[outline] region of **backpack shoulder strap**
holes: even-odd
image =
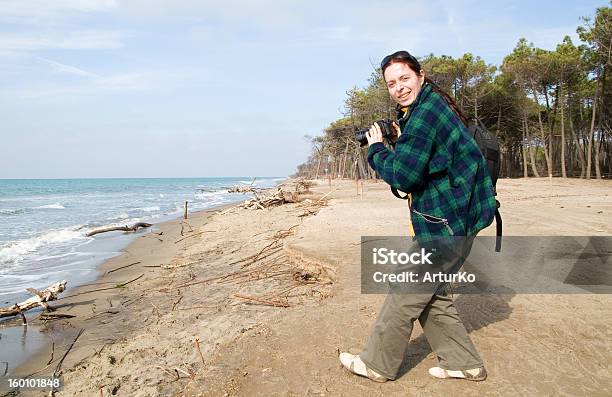
[[[391,186],[391,190],[395,197],[399,198],[400,199],[406,200],[409,198],[409,194],[407,192],[403,197],[396,188],[392,187]]]

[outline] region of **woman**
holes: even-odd
[[[401,132],[393,151],[383,146],[381,129],[375,123],[368,133],[368,162],[391,187],[410,194],[411,233],[418,241],[447,236],[465,236],[462,254],[454,258],[451,268],[457,271],[469,253],[474,236],[493,221],[496,206],[492,183],[487,170],[486,163],[476,143],[467,130],[467,122],[452,99],[426,77],[418,61],[406,51],[398,51],[384,58],[381,65],[383,76],[390,95],[398,105],[399,124]],[[342,352],[340,359],[343,365],[352,372],[379,382],[396,379],[408,347],[414,321],[418,319],[432,350],[438,356],[439,366],[429,369],[429,374],[437,378],[459,378],[476,381],[485,380],[487,375],[483,362],[470,339],[450,297],[445,292],[444,283],[434,287],[433,293],[389,294],[379,314],[367,344],[359,356]]]

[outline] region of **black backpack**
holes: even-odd
[[[472,135],[485,159],[491,180],[492,180],[494,195],[497,196],[496,185],[500,171],[500,147],[496,136],[487,130],[483,123],[478,120],[475,122],[471,121],[468,126],[468,130]],[[496,198],[496,209],[495,213],[496,227],[496,242],[495,251],[499,252],[501,249],[502,223],[501,215],[499,211],[500,205],[499,201]]]
[[[499,143],[496,136],[487,130],[485,126],[478,120],[477,122],[469,121],[468,130],[475,140],[486,161],[489,174],[492,180],[494,195],[497,195],[496,189],[496,185],[500,170],[500,150]],[[496,209],[495,213],[496,227],[496,240],[495,251],[498,252],[501,250],[502,224],[501,214],[499,213],[500,203],[496,198]],[[392,193],[397,197],[401,199],[407,199],[409,195],[401,196],[396,188],[391,188]]]

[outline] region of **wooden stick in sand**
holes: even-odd
[[[202,362],[203,366],[205,366],[205,362],[200,346],[199,340],[200,339],[196,338],[195,341],[197,349],[198,352]]]

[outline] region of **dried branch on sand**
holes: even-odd
[[[9,307],[0,308],[0,318],[19,315],[21,313],[41,305],[44,309],[49,309],[47,302],[52,301],[57,299],[58,294],[64,291],[66,287],[67,281],[63,280],[52,285],[41,291],[32,288],[28,288],[27,291],[35,295],[27,300]]]

